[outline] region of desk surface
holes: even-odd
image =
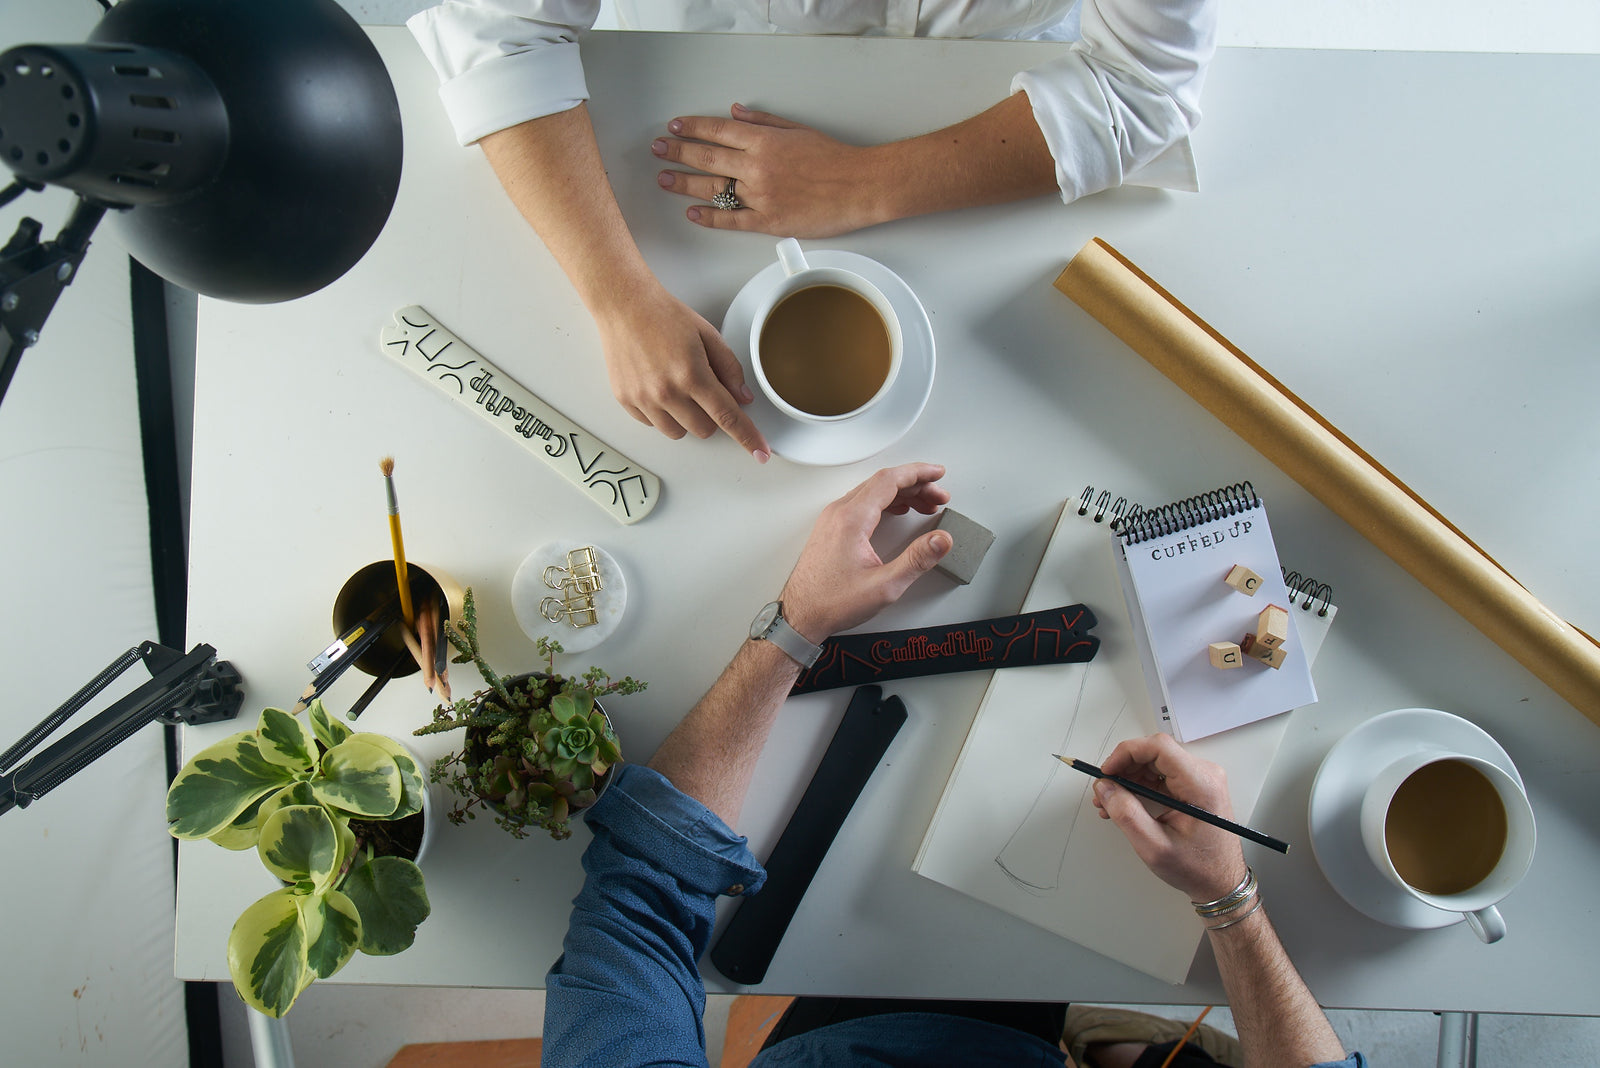
[[[1600,135],[1583,111],[1600,57],[1223,51],[1211,72],[1197,145],[1205,191],[1195,196],[1122,189],[1065,207],[1051,200],[896,223],[823,243],[881,259],[916,289],[935,324],[940,368],[929,407],[906,438],[873,460],[843,468],[757,467],[727,440],[669,442],[630,420],[610,398],[593,325],[553,261],[517,218],[478,152],[455,149],[433,92],[433,76],[402,30],[377,30],[406,116],[407,164],[398,202],[380,242],[348,276],[319,294],[276,308],[202,303],[196,388],[190,637],[212,643],[247,676],[247,710],[294,701],[308,657],[328,640],[328,608],[344,574],[388,552],[377,458],[395,454],[409,554],[477,588],[490,660],[512,671],[533,660],[509,606],[510,579],[525,553],[554,537],[604,545],[627,571],[631,602],[621,631],[570,668],[595,662],[649,681],[647,693],[614,703],[626,753],[643,760],[722,669],[759,604],[778,589],[818,509],[879,465],[920,458],[946,462],[953,503],[998,536],[972,586],[927,579],[878,621],[886,629],[1013,612],[1031,580],[1061,501],[1094,482],[1151,504],[1247,477],[1273,502],[1273,525],[1285,562],[1333,583],[1342,611],[1317,664],[1320,704],[1295,716],[1253,821],[1268,833],[1304,841],[1308,785],[1326,749],[1365,718],[1394,707],[1454,710],[1490,730],[1521,767],[1540,819],[1533,872],[1503,906],[1511,935],[1485,948],[1460,926],[1422,933],[1386,928],[1351,910],[1328,885],[1308,848],[1258,864],[1276,923],[1315,993],[1327,1006],[1600,1014],[1593,887],[1600,884],[1600,732],[1052,288],[1058,269],[1092,235],[1112,242],[1432,501],[1552,607],[1592,633],[1600,629],[1600,572],[1591,564],[1598,482],[1600,223],[1584,179],[1600,170]],[[912,713],[808,893],[762,991],[1203,1003],[1223,997],[1207,949],[1179,991],[912,875],[909,865],[987,681],[973,674],[896,685]],[[1059,46],[1013,43],[596,34],[585,46],[596,123],[618,198],[650,263],[680,296],[717,323],[741,283],[773,258],[771,238],[700,231],[656,185],[649,142],[675,113],[720,113],[735,98],[862,139],[909,135],[966,116],[1003,94],[1011,74]],[[390,959],[357,958],[338,978],[366,983],[536,987],[558,951],[584,840],[514,842],[482,821],[442,831],[426,873],[434,910],[411,951]],[[662,477],[663,501],[643,523],[621,528],[516,447],[379,357],[375,336],[396,308],[420,303],[507,372]],[[180,852],[177,973],[224,980],[227,929],[267,882],[253,857],[185,842]],[[791,700],[763,758],[743,828],[759,856],[770,848],[845,707],[844,691]],[[362,724],[402,736],[426,717],[425,693],[399,685],[387,689]],[[885,524],[889,549],[923,529],[911,516]],[[329,695],[334,708],[350,703],[365,681],[347,677]],[[235,727],[187,730],[189,752]]]

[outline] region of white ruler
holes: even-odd
[[[637,522],[652,511],[661,494],[659,478],[580,427],[490,363],[421,307],[413,305],[394,312],[394,322],[380,332],[381,350],[512,437],[624,524]]]

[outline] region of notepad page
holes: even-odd
[[[918,874],[1154,977],[1176,984],[1184,982],[1204,931],[1184,896],[1145,869],[1114,824],[1100,820],[1089,796],[1090,778],[1060,763],[1050,755],[1057,752],[1099,764],[1124,739],[1147,735],[1156,729],[1140,675],[1138,655],[1122,600],[1107,528],[1078,517],[1070,504],[1064,509],[1021,610],[1025,612],[1082,601],[1097,614],[1101,650],[1088,664],[1044,665],[995,671],[912,866]],[[1253,723],[1185,747],[1226,769],[1234,818],[1298,844],[1297,828],[1251,818],[1288,722],[1288,716]],[[1293,609],[1306,658],[1313,661],[1337,609],[1330,606],[1326,615]]]
[[[1144,648],[1146,685],[1162,725],[1180,741],[1192,741],[1317,701],[1298,623],[1303,614],[1291,611],[1285,661],[1277,670],[1246,657],[1238,668],[1220,669],[1209,663],[1209,644],[1224,641],[1238,643],[1256,630],[1259,613],[1269,605],[1291,605],[1264,505],[1187,529],[1128,546],[1117,540],[1116,553],[1126,604]],[[1263,583],[1253,596],[1242,593],[1223,581],[1234,565],[1243,565],[1261,576]]]

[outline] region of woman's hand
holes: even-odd
[[[705,202],[686,209],[688,220],[709,228],[749,231],[804,238],[826,237],[846,233],[893,217],[878,192],[882,173],[872,149],[848,145],[801,123],[734,104],[729,118],[697,116],[676,118],[667,124],[672,136],[656,139],[651,148],[658,157],[696,169],[700,173],[662,170],[657,179],[664,189]],[[735,179],[734,192],[744,206],[741,210],[710,207],[710,199],[723,190],[730,178]]]
[[[596,318],[614,396],[633,417],[675,440],[689,433],[704,440],[722,429],[762,464],[770,458],[770,445],[741,406],[754,400],[737,357],[710,323],[658,285],[629,293],[611,313]]]

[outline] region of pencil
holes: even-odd
[[[1291,847],[1285,842],[1231,821],[1176,798],[1152,789],[1132,780],[1116,775],[1105,773],[1101,768],[1083,761],[1054,754],[1055,758],[1084,773],[1113,782],[1146,799],[1163,805],[1286,855]]]
[[[406,562],[396,494],[392,478],[394,458],[386,456],[380,460],[380,469],[385,479],[390,533],[393,549],[396,577],[403,618],[408,627],[414,626],[415,620],[409,585],[408,570]]]
[[[1186,1031],[1161,1063],[1160,1068],[1168,1068],[1177,1056],[1178,1052],[1183,1048],[1196,1032],[1204,1019],[1211,1009],[1211,1006],[1206,1006],[1195,1020],[1191,1023]]]

